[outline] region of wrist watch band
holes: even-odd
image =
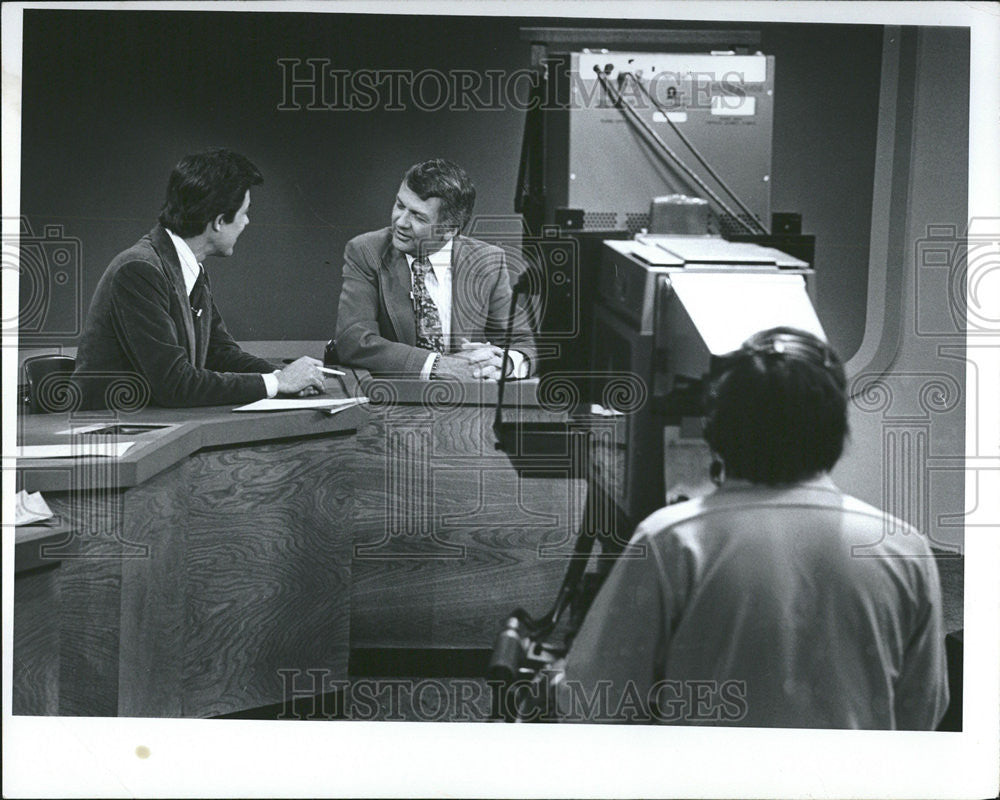
[[[438,368],[440,364],[441,358],[441,353],[436,353],[430,370],[429,377],[431,380],[438,378]]]

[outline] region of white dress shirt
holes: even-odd
[[[451,330],[452,284],[452,258],[453,240],[450,239],[438,250],[426,257],[432,267],[425,276],[425,284],[428,294],[438,310],[445,342],[449,341]],[[513,367],[512,378],[526,378],[526,357],[518,351],[510,350],[509,355]],[[421,379],[429,379],[437,354],[432,352],[426,360],[421,371]],[[410,272],[412,291],[414,278],[412,267],[416,257],[405,253]]]
[[[169,229],[165,229],[175,247],[181,267],[186,293],[189,297],[203,268],[189,246],[184,240]],[[278,391],[278,384],[277,371],[274,373],[260,375],[262,376],[269,399],[275,397]]]
[[[186,241],[168,229],[166,230],[175,247],[179,259],[184,281],[186,294],[190,296],[202,268],[196,257]]]

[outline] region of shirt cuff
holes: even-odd
[[[523,379],[527,377],[528,371],[528,361],[525,355],[519,351],[513,350],[509,350],[508,355],[512,365],[512,369],[511,373],[508,377],[514,379]]]
[[[266,373],[262,374],[268,399],[277,396],[279,383],[277,376],[277,370],[273,373]]]
[[[431,376],[431,372],[435,362],[435,360],[439,354],[435,352],[431,352],[428,356],[424,364],[420,374],[421,379],[425,380],[429,380]]]

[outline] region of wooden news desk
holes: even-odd
[[[496,385],[373,379],[365,372],[350,371],[343,383],[328,381],[330,393],[369,396],[372,403],[329,417],[315,410],[246,414],[223,407],[179,410],[149,409],[121,416],[125,424],[164,424],[164,429],[119,437],[137,442],[121,459],[35,460],[18,463],[18,488],[41,492],[58,518],[57,525],[18,529],[15,617],[15,714],[205,717],[278,703],[295,689],[315,685],[307,670],[319,671],[325,681],[345,679],[351,648],[489,648],[506,614],[519,604],[538,614],[551,604],[567,563],[584,501],[583,483],[560,468],[517,470],[495,444],[492,427]],[[102,421],[89,415],[52,414],[19,418],[19,444],[67,442],[63,429]],[[535,380],[507,386],[505,418],[527,421],[561,419],[566,413],[540,407]]]
[[[383,380],[358,372],[355,377],[371,402],[369,424],[358,431],[356,462],[358,493],[355,507],[351,605],[351,648],[489,649],[506,615],[520,604],[533,613],[545,611],[555,598],[580,521],[585,499],[585,482],[572,476],[574,465],[558,456],[532,468],[515,468],[509,456],[497,449],[493,426],[498,385]],[[537,380],[507,384],[504,399],[504,420],[525,422],[560,421],[567,417],[565,409],[540,406]]]
[[[19,549],[35,560],[29,565],[19,563],[15,609],[15,713],[114,716],[210,716],[277,702],[285,695],[280,669],[327,669],[333,679],[347,677],[349,625],[353,432],[366,423],[367,411],[359,406],[331,417],[312,411],[252,414],[233,413],[229,407],[195,409],[149,409],[122,416],[122,422],[164,424],[164,429],[119,438],[137,442],[122,459],[56,459],[19,462],[19,488],[41,492],[58,519],[57,538],[32,547],[28,537],[39,537],[39,527],[18,530]],[[94,415],[31,415],[19,419],[19,444],[65,443],[70,437],[57,431],[95,421]],[[23,685],[57,678],[56,687]],[[43,669],[38,649],[48,650],[48,666]],[[58,667],[51,666],[54,639]]]

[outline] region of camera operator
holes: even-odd
[[[929,545],[912,527],[838,490],[828,474],[840,457],[847,432],[847,400],[845,372],[835,353],[814,335],[784,327],[755,334],[737,351],[721,359],[722,368],[712,381],[704,434],[716,457],[716,491],[709,496],[664,508],[645,519],[612,570],[581,627],[556,682],[561,717],[568,720],[753,726],[933,730],[946,709],[948,695],[939,578]]]

